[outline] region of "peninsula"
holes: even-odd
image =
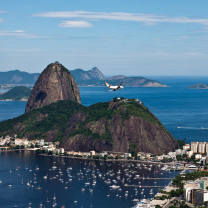
[[[31,89],[27,87],[23,86],[17,86],[19,87],[15,87],[5,93],[0,95],[0,100],[7,100],[22,101],[26,101],[30,95],[31,91]]]

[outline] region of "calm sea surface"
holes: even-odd
[[[43,157],[35,156],[33,151],[17,151],[15,152],[0,152],[1,165],[0,168],[0,180],[2,180],[2,184],[0,184],[0,207],[5,208],[10,208],[15,206],[22,207],[29,207],[29,203],[32,203],[31,207],[39,207],[41,203],[45,208],[52,207],[53,203],[57,203],[56,207],[60,207],[63,205],[68,208],[79,208],[77,207],[90,208],[92,207],[97,208],[117,208],[115,207],[123,208],[132,207],[136,204],[131,200],[135,199],[152,198],[157,193],[159,188],[153,187],[158,185],[165,186],[171,181],[166,179],[162,180],[134,179],[136,175],[140,175],[141,177],[172,178],[179,172],[169,172],[160,170],[161,167],[134,163],[94,161],[77,159],[62,158],[53,156],[49,157]],[[127,187],[123,184],[135,184],[143,186],[153,186],[152,188],[138,187],[135,191],[135,187]],[[121,190],[109,188],[113,185],[120,186]],[[110,184],[105,183],[106,180],[111,180]],[[153,194],[150,196],[150,190],[153,189]],[[52,170],[53,165],[57,167],[55,170]],[[93,185],[93,181],[97,181],[95,185]],[[39,170],[35,170],[38,166]],[[47,179],[43,178],[47,175]],[[85,190],[81,191],[83,187]],[[30,185],[27,185],[28,181]],[[7,185],[13,185],[10,187]],[[54,196],[57,198],[54,200]]]
[[[135,195],[136,190],[131,187],[125,187],[124,183],[132,184],[151,185],[167,185],[170,180],[133,180],[135,175],[154,177],[174,177],[178,172],[161,172],[160,167],[154,166],[146,168],[142,165],[140,166],[123,163],[108,163],[96,161],[83,161],[78,159],[74,159],[49,157],[35,157],[32,152],[23,151],[21,152],[4,152],[0,153],[0,180],[2,180],[0,187],[0,207],[14,207],[15,203],[18,207],[28,207],[30,202],[32,207],[38,207],[42,203],[44,207],[51,207],[56,202],[58,208],[65,204],[65,207],[94,207],[99,208],[110,207],[132,207],[134,204],[131,199],[138,198],[149,198],[153,196],[149,194],[151,188],[145,188],[142,195],[142,188],[138,188],[138,194]],[[80,92],[83,105],[88,106],[97,102],[103,102],[108,101],[115,97],[136,98],[140,99],[158,118],[163,124],[172,134],[175,138],[186,139],[187,144],[193,141],[207,141],[208,135],[208,90],[203,90],[187,89],[191,84],[202,83],[208,84],[208,77],[199,77],[195,79],[186,77],[177,77],[172,79],[153,78],[171,87],[165,88],[125,88],[116,92],[106,92],[105,87],[81,87]],[[0,101],[0,121],[16,117],[24,113],[26,102],[4,101]],[[121,186],[122,190],[110,190],[109,186],[113,184],[112,180],[118,181],[116,185]],[[103,181],[107,179],[111,179],[112,184],[107,184]],[[94,175],[97,182],[95,186],[92,185]],[[57,170],[50,170],[54,164],[57,166]],[[121,171],[120,175],[120,179],[117,178],[119,169]],[[153,188],[154,195],[158,190],[158,188]],[[71,171],[67,172],[67,167],[72,167]],[[85,186],[85,182],[90,182],[90,185]],[[35,171],[37,164],[40,169]],[[45,181],[42,176],[48,176]],[[25,185],[29,180],[30,186]],[[124,196],[128,190],[128,197]],[[80,190],[85,187],[84,193]],[[89,189],[94,189],[90,194]],[[57,200],[54,200],[54,192]],[[47,197],[50,202],[46,203]],[[23,178],[23,185],[20,184]],[[123,177],[125,182],[122,184]],[[13,186],[8,187],[9,183]],[[100,178],[99,173],[102,173]],[[32,189],[31,185],[35,186]]]

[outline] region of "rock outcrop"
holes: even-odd
[[[31,93],[26,106],[25,112],[28,112],[34,109],[42,107],[61,100],[71,100],[81,104],[81,100],[78,86],[73,77],[71,73],[62,65],[57,62],[54,63],[50,64],[49,64],[46,69],[42,72],[37,81]]]

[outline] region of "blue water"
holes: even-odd
[[[122,90],[114,92],[104,92],[107,90],[103,87],[80,87],[81,100],[83,105],[88,106],[98,102],[105,102],[110,100],[115,97],[136,98],[140,99],[158,118],[177,140],[186,138],[186,142],[189,143],[192,141],[206,141],[208,137],[208,90],[188,89],[187,87],[193,84],[200,83],[208,83],[208,77],[200,77],[196,78],[186,77],[176,77],[171,79],[157,78],[153,78],[169,86],[168,88],[139,88],[127,87]],[[22,102],[0,101],[0,121],[13,118],[24,113],[26,102]]]
[[[149,194],[151,188],[139,187],[137,189],[138,193],[137,194],[133,187],[127,187],[123,184],[134,184],[144,186],[152,186],[153,192],[155,195],[157,193],[159,188],[153,187],[156,185],[165,186],[172,180],[160,180],[134,179],[136,175],[159,178],[172,178],[178,173],[177,171],[167,172],[166,171],[162,172],[158,166],[154,165],[151,167],[147,165],[151,170],[145,168],[144,164],[140,164],[140,170],[136,163],[95,161],[75,159],[55,157],[45,157],[35,156],[32,151],[17,151],[13,152],[0,152],[1,163],[0,170],[0,180],[2,180],[2,184],[0,184],[0,207],[5,208],[10,208],[15,206],[22,207],[29,207],[29,203],[32,203],[31,207],[35,207],[38,208],[40,204],[47,208],[52,207],[54,194],[55,194],[57,206],[55,206],[60,208],[63,204],[67,208],[93,208],[113,208],[117,207],[124,208],[129,208],[134,206],[136,204],[131,200],[135,199],[150,198],[154,196]],[[110,189],[110,186],[114,184],[112,180],[116,180],[117,181],[116,185],[121,187],[122,190]],[[107,184],[103,181],[111,179],[111,184]],[[58,168],[55,170],[50,170],[54,164]],[[92,185],[94,179],[97,182],[95,186]],[[67,172],[67,168],[71,167],[73,169]],[[90,182],[90,185],[85,185],[86,182]],[[47,180],[42,177],[47,175]],[[126,191],[128,191],[128,196],[125,196]],[[30,186],[26,186],[29,180]],[[47,198],[50,202],[46,204]],[[38,166],[39,170],[34,170]],[[84,188],[84,193],[80,190]],[[94,191],[90,193],[89,189]],[[120,174],[116,173],[120,170]],[[116,178],[120,175],[120,179]],[[11,188],[7,186],[11,184]],[[73,203],[76,199],[77,203]],[[144,190],[142,195],[142,189]],[[37,189],[39,187],[42,189]]]

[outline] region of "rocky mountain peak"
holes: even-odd
[[[62,65],[58,62],[54,62],[54,63],[49,64],[40,75],[31,93],[26,106],[25,112],[29,112],[30,110],[45,106],[58,101],[61,100],[71,100],[81,104],[81,100],[78,86],[71,73]]]
[[[89,74],[92,76],[90,77],[97,78],[100,80],[105,80],[106,78],[104,74],[96,67],[93,67],[89,72]]]

